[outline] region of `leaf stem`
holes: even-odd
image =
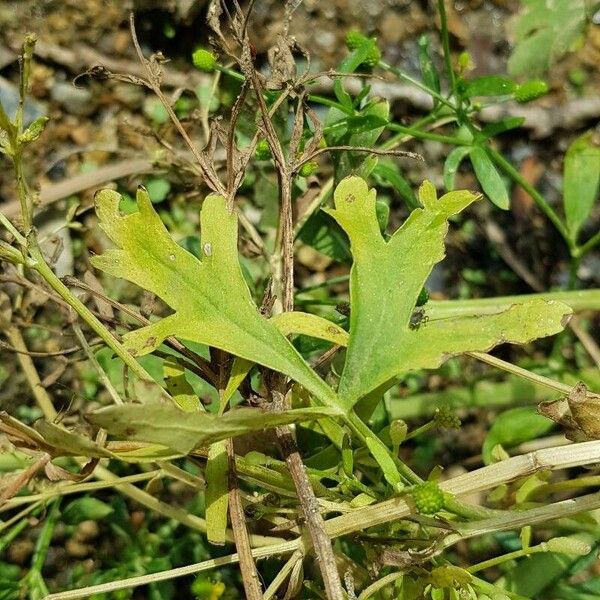
[[[56,275],[46,262],[36,242],[33,242],[30,252],[33,260],[29,264],[64,301],[68,303],[87,324],[123,361],[139,379],[158,385],[149,374],[99,320],[69,289]],[[170,395],[159,385],[164,396],[170,399]]]
[[[599,231],[589,239],[582,245],[577,247],[573,251],[574,257],[582,257],[590,251],[596,246],[600,243],[600,231]]]
[[[547,217],[553,224],[565,241],[571,253],[575,252],[575,247],[567,229],[560,218],[547,201],[538,190],[525,179],[522,175],[510,162],[506,160],[502,154],[487,144],[484,148],[486,152],[493,162],[498,166],[514,181],[518,184],[531,196],[538,207]]]
[[[574,389],[570,386],[549,378],[532,372],[528,370],[493,356],[480,352],[467,352],[466,354],[490,365],[510,373],[517,375],[534,383],[539,384],[554,390],[563,394],[568,394]]]
[[[438,12],[440,16],[441,34],[442,44],[445,64],[447,73],[452,91],[456,95],[457,90],[455,73],[452,65],[450,49],[449,36],[446,11],[444,0],[438,0],[437,4],[438,6]]]

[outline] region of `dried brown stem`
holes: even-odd
[[[235,461],[235,456],[233,444],[233,439],[229,439],[227,443],[229,498],[229,512],[232,530],[239,558],[240,568],[247,600],[262,600],[262,591],[260,581],[252,553],[244,512],[239,491]]]
[[[139,59],[144,68],[147,79],[146,83],[150,89],[152,89],[163,105],[171,120],[190,149],[201,171],[207,185],[214,191],[226,196],[226,191],[216,174],[213,167],[206,162],[205,158],[197,148],[178,118],[174,112],[169,102],[162,92],[156,73],[152,70],[149,60],[145,58],[142,51],[137,38],[133,12],[130,15],[130,27],[133,43]]]
[[[392,156],[409,158],[423,161],[424,159],[421,155],[412,152],[396,150],[385,150],[369,147],[345,145],[338,146],[329,146],[324,148],[320,148],[302,157],[299,161],[294,164],[293,170],[296,172],[305,164],[315,159],[319,155],[330,152],[345,151],[371,154],[385,156]]]
[[[274,269],[273,277],[278,303],[277,309],[281,312],[292,311],[294,306],[294,279],[293,275],[294,257],[294,238],[292,204],[292,164],[294,153],[293,148],[289,150],[290,162],[286,162],[286,157],[272,122],[270,113],[265,101],[262,82],[252,62],[247,36],[243,36],[242,57],[239,62],[241,69],[254,90],[266,139],[270,147],[278,175],[279,191],[279,220],[273,265]],[[317,500],[309,480],[291,428],[283,427],[275,430],[285,460],[294,483],[302,512],[314,549],[324,585],[328,600],[343,600],[344,594],[331,541],[324,528],[324,523]],[[280,374],[275,373],[267,378],[271,397],[273,410],[284,410],[288,405],[287,380]],[[296,115],[293,139],[298,145],[300,137],[298,130],[303,118],[301,103],[301,96],[297,109],[302,114]]]

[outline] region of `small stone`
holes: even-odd
[[[85,125],[80,125],[70,130],[69,134],[74,143],[75,143],[79,146],[85,146],[90,143],[92,138],[90,128]]]
[[[405,35],[405,25],[406,19],[403,19],[396,11],[386,11],[381,22],[380,34],[382,42],[391,44],[399,42]]]
[[[25,539],[18,539],[10,544],[8,550],[8,558],[10,562],[20,565],[25,564],[33,552],[34,548],[34,544],[31,540]]]
[[[144,90],[138,86],[125,83],[119,83],[114,86],[113,93],[115,99],[129,108],[134,109],[140,108],[144,102],[145,96]]]
[[[85,88],[78,88],[67,82],[56,82],[51,89],[51,98],[58,103],[69,113],[80,116],[87,116],[93,113],[96,109],[97,103],[93,95],[89,89]]]
[[[83,558],[87,557],[90,553],[93,547],[91,545],[85,544],[81,542],[74,538],[70,538],[65,544],[65,548],[69,556],[76,558]]]
[[[78,540],[82,542],[89,541],[94,539],[99,536],[100,530],[97,522],[92,520],[86,520],[78,524],[75,532],[74,537]]]

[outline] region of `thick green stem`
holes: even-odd
[[[387,129],[409,135],[417,139],[431,140],[458,146],[465,145],[465,142],[459,138],[454,136],[449,136],[433,133],[399,125],[395,123],[388,123]]]

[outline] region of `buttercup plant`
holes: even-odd
[[[167,304],[169,315],[135,310],[78,281],[61,281],[41,246],[35,223],[35,201],[24,175],[26,149],[42,132],[45,118],[24,127],[23,109],[35,39],[26,38],[22,55],[21,102],[13,119],[0,105],[1,150],[13,164],[21,211],[20,222],[1,215],[0,259],[22,285],[41,285],[49,298],[78,319],[71,325],[110,402],[87,411],[76,428],[61,422],[10,313],[19,309],[20,290],[0,317],[43,416],[33,427],[2,411],[0,425],[21,461],[30,461],[2,491],[2,511],[14,511],[0,526],[0,548],[18,536],[31,516],[45,518],[36,555],[26,578],[7,586],[53,600],[96,597],[172,579],[237,564],[245,595],[251,599],[284,597],[366,598],[527,598],[510,578],[492,571],[487,579],[474,574],[508,562],[553,552],[578,557],[592,554],[598,522],[579,527],[573,516],[600,508],[597,492],[557,501],[553,492],[576,489],[579,483],[542,481],[538,474],[600,462],[597,417],[590,416],[599,398],[583,384],[572,385],[488,354],[499,344],[526,344],[564,331],[576,311],[600,308],[600,290],[552,292],[485,300],[431,300],[425,286],[434,266],[443,260],[450,222],[486,198],[506,209],[510,198],[496,167],[524,186],[566,241],[574,267],[600,240],[597,234],[581,242],[581,230],[593,207],[600,171],[593,135],[585,134],[570,147],[565,162],[565,221],[490,143],[491,137],[518,125],[516,120],[480,127],[474,98],[510,96],[523,103],[545,92],[543,82],[517,83],[497,76],[470,80],[452,65],[444,4],[439,0],[442,40],[449,90],[444,94],[425,39],[420,44],[422,82],[383,62],[376,40],[356,31],[348,34],[349,55],[333,73],[333,97],[311,94],[315,73],[296,74],[297,47],[288,30],[296,2],[286,2],[286,21],[270,56],[270,76],[256,70],[249,32],[251,5],[246,13],[235,3],[233,14],[224,13],[220,2],[211,1],[207,18],[227,67],[209,49],[198,49],[191,60],[198,69],[234,79],[241,86],[225,125],[216,120],[201,151],[160,89],[162,58],[143,56],[131,18],[132,37],[145,74],[135,82],[155,92],[192,155],[204,187],[196,250],[180,245],[158,214],[146,189],[140,185],[131,210],[123,211],[124,196],[113,189],[100,189],[95,196],[95,215],[110,244],[89,261],[99,274],[128,281]],[[570,446],[544,447],[511,458],[504,448],[532,438],[498,438],[479,469],[445,479],[437,466],[424,481],[409,445],[432,429],[461,431],[461,420],[450,406],[430,407],[431,420],[420,426],[389,417],[387,398],[398,382],[460,356],[473,358],[560,395],[572,410],[567,423],[578,442]],[[92,494],[107,487],[158,514],[165,525],[184,526],[213,545],[234,544],[237,552],[183,566],[155,565],[139,574],[140,560],[132,559],[132,568],[69,590],[49,593],[41,571],[58,519],[101,520],[114,512]],[[349,282],[346,303],[337,313],[302,310],[304,296],[323,287],[294,289],[295,247],[303,242],[351,267],[336,283]],[[345,78],[364,67],[387,70],[431,93],[432,113],[411,127],[394,123],[386,100],[370,96],[368,83],[354,96],[345,87]],[[391,158],[416,155],[395,148],[408,136],[456,145],[446,160],[444,195],[426,178],[415,193]],[[239,204],[244,181],[264,167],[276,174],[278,203],[274,236],[261,233]],[[459,542],[504,531],[520,531],[520,549],[494,548],[494,557],[459,568],[450,549]],[[389,232],[389,207],[379,199],[375,181],[393,185],[411,210],[400,226]],[[251,241],[268,275],[264,292],[252,289],[239,243]],[[300,215],[293,210],[310,177],[321,177],[324,154],[330,154],[334,173]],[[201,509],[159,499],[158,481],[176,481],[201,499]],[[484,193],[453,189],[457,166],[468,156]],[[87,340],[90,330],[127,371],[115,381]],[[128,318],[115,320],[80,299],[72,289],[81,286]],[[218,597],[228,586],[197,578],[191,591]],[[559,519],[563,525],[532,546],[532,527]],[[34,494],[17,494],[43,472],[51,482]],[[430,129],[442,116],[456,126],[456,135],[437,134]],[[250,133],[239,126],[248,104],[259,108]],[[277,573],[263,574],[257,559],[279,558]],[[462,497],[489,491],[489,502],[471,503]],[[574,200],[581,173],[595,177]],[[330,111],[322,124],[312,105],[326,105]],[[209,407],[201,401],[200,385],[214,394]],[[68,494],[81,494],[79,504],[60,504]],[[530,413],[532,427],[551,421]],[[360,561],[379,552],[367,571]],[[557,405],[545,412],[560,423]],[[225,162],[217,161],[217,145],[223,145]],[[152,355],[159,371],[143,367]],[[388,414],[387,423],[377,423],[377,411]],[[268,446],[255,440],[268,429]],[[598,485],[592,475],[581,487]],[[380,144],[383,131],[396,132]]]

